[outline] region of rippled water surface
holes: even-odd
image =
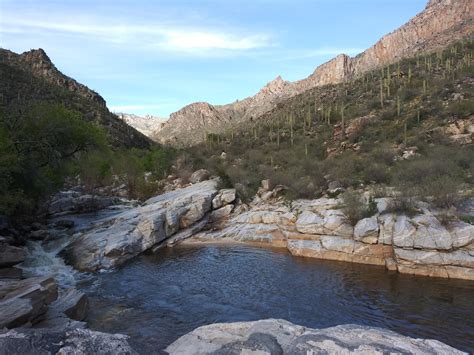
[[[132,344],[143,354],[158,353],[177,338],[199,326],[217,322],[247,321],[269,318],[282,318],[297,324],[317,328],[353,323],[387,328],[414,337],[433,338],[470,352],[474,352],[474,284],[467,282],[389,274],[383,268],[294,257],[283,251],[234,246],[179,246],[153,255],[141,257],[117,271],[101,275],[92,284],[82,285],[90,297],[91,307],[89,319],[90,327],[97,330],[130,334]]]

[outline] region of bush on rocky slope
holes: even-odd
[[[459,191],[472,186],[474,164],[473,133],[473,99],[474,95],[472,55],[474,47],[473,40],[466,40],[441,51],[412,58],[370,72],[350,82],[315,88],[281,103],[272,111],[239,128],[233,128],[223,135],[209,134],[206,143],[184,150],[190,169],[206,168],[226,178],[230,184],[245,188],[247,195],[252,196],[262,179],[270,178],[277,184],[287,185],[289,197],[317,197],[325,189],[327,182],[336,180],[347,187],[373,184],[390,185],[445,207],[454,203]]]

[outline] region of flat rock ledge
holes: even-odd
[[[279,201],[268,202],[264,201],[252,204],[244,211],[235,209],[219,227],[199,233],[189,239],[186,243],[213,242],[233,242],[285,248],[293,255],[303,257],[376,265],[384,267],[390,271],[425,276],[470,280],[474,280],[474,225],[458,220],[443,225],[436,215],[426,208],[414,216],[386,213],[387,199],[377,199],[378,212],[374,216],[360,220],[352,227],[340,206],[344,203],[341,199],[322,198],[314,200],[295,200],[291,207]]]
[[[250,354],[268,355],[291,354],[398,354],[467,354],[436,340],[416,339],[401,335],[389,330],[357,325],[342,325],[324,329],[314,329],[302,327],[283,320],[270,319],[251,322],[227,323],[214,324],[201,327],[183,336],[170,345],[165,351],[172,355],[202,355],[206,354],[223,355]]]

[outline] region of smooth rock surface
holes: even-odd
[[[359,325],[344,325],[323,329],[314,329],[302,327],[283,320],[270,319],[252,322],[222,323],[200,327],[175,341],[165,350],[171,355],[193,355],[216,354],[222,355],[243,354],[273,355],[278,354],[418,354],[466,354],[436,340],[416,339],[400,335],[392,331]]]
[[[355,240],[370,244],[376,244],[378,241],[379,231],[379,227],[377,217],[373,215],[373,217],[363,219],[357,222],[354,228],[354,238]]]
[[[100,269],[109,269],[117,266],[147,250],[170,237],[180,230],[188,228],[203,218],[212,209],[212,200],[217,193],[218,180],[210,180],[192,185],[186,188],[175,190],[150,199],[142,206],[130,209],[104,221],[93,229],[83,234],[70,245],[67,253],[70,260],[76,268],[86,271],[96,271]]]

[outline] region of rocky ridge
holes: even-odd
[[[340,83],[374,69],[420,53],[437,50],[465,37],[474,31],[474,6],[470,0],[440,0],[438,1],[429,1],[425,9],[400,28],[380,39],[375,45],[353,58],[343,54],[318,67],[308,78],[294,82],[283,81],[280,76],[268,84],[254,96],[224,106],[214,106],[207,103],[197,103],[189,105],[177,112],[173,113],[161,129],[153,134],[152,138],[164,143],[170,143],[178,145],[191,145],[203,141],[207,133],[219,133],[245,122],[256,119],[273,108],[284,100],[318,86]]]
[[[62,102],[66,107],[82,112],[86,120],[97,122],[107,131],[114,145],[140,148],[149,147],[151,142],[147,137],[122,121],[107,109],[106,102],[98,93],[60,72],[53,63],[43,49],[35,49],[19,54],[0,48],[0,73],[2,77],[2,84],[0,91],[2,98],[0,105],[7,107],[20,103],[22,106],[30,101],[35,103],[43,101],[48,102]]]

